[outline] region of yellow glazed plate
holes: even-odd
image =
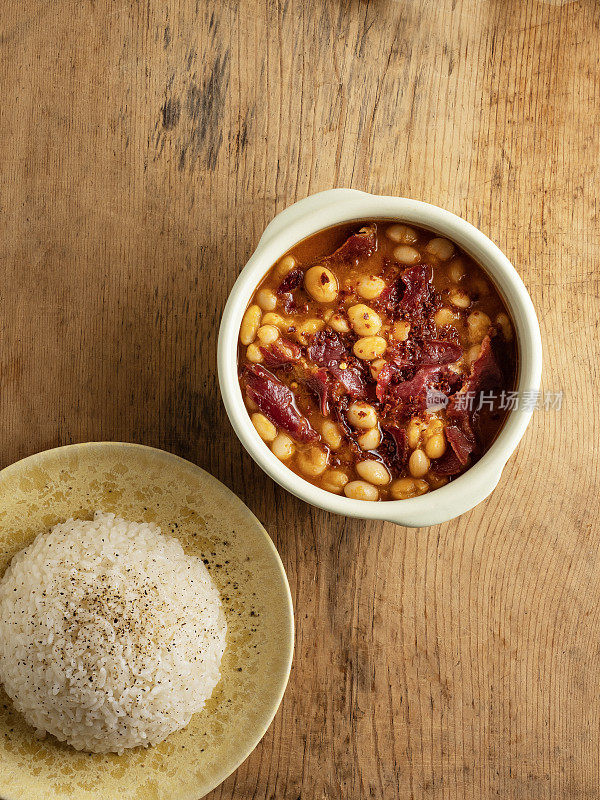
[[[293,651],[293,614],[289,586],[279,557],[263,526],[232,492],[199,467],[168,453],[138,445],[114,443],[88,443],[55,449],[26,458],[0,472],[0,576],[15,553],[31,542],[37,534],[70,517],[89,519],[96,509],[117,513],[130,520],[159,523],[163,531],[179,537],[185,552],[203,557],[221,592],[227,616],[228,642],[222,665],[222,679],[204,710],[194,716],[188,727],[149,749],[136,748],[120,756],[81,754],[51,737],[39,740],[16,712],[0,687],[0,796],[5,800],[199,800],[235,770],[256,746],[276,713],[288,679]]]

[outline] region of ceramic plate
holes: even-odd
[[[198,800],[236,769],[261,739],[279,706],[288,678],[293,650],[293,615],[289,586],[279,557],[263,526],[234,494],[202,469],[173,455],[147,447],[116,443],[89,443],[58,448],[25,459],[0,472],[0,576],[14,554],[51,526],[71,516],[89,520],[96,509],[118,513],[131,520],[159,523],[163,531],[179,537],[185,552],[203,557],[222,594],[228,622],[228,643],[222,664],[222,679],[202,713],[194,715],[188,727],[148,750],[137,748],[120,756],[81,754],[49,737],[40,741],[14,710],[0,688],[0,796],[6,800],[169,800]]]

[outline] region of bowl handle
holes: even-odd
[[[465,483],[464,492],[460,500],[445,501],[445,486],[435,491],[433,495],[424,495],[416,500],[423,501],[430,497],[430,503],[428,508],[419,502],[419,508],[406,511],[405,501],[397,501],[396,506],[386,517],[386,521],[405,526],[418,528],[436,525],[453,519],[469,511],[488,497],[498,484],[502,473],[502,467],[490,469],[475,483]],[[461,478],[470,481],[468,471]],[[409,499],[408,504],[414,502]]]
[[[257,246],[256,251],[260,250],[286,227],[294,223],[307,213],[313,213],[333,203],[359,196],[365,196],[367,193],[352,189],[342,188],[337,188],[324,191],[311,195],[296,202],[279,213],[273,219],[266,227]]]

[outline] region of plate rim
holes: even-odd
[[[101,448],[143,451],[165,461],[179,462],[189,469],[201,474],[218,486],[219,490],[253,518],[270,552],[282,582],[286,604],[286,636],[284,656],[284,666],[273,700],[259,722],[256,733],[245,747],[225,765],[205,787],[199,786],[200,794],[192,800],[200,800],[216,788],[235,772],[254,751],[269,729],[281,704],[288,683],[293,661],[295,638],[295,620],[293,603],[290,586],[284,566],[278,551],[267,530],[249,507],[227,486],[208,471],[191,461],[168,451],[145,444],[109,440],[105,441],[91,441],[67,444],[30,454],[0,469],[0,483],[14,471],[62,452]],[[0,800],[27,800],[26,796],[7,796],[0,794]]]

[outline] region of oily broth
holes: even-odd
[[[390,261],[398,265],[394,258],[394,251],[400,244],[390,240],[385,232],[390,226],[400,224],[395,221],[382,219],[347,223],[322,230],[294,246],[267,273],[257,288],[250,305],[254,302],[259,289],[276,292],[282,278],[277,266],[287,257],[293,257],[297,266],[306,269],[333,253],[353,234],[364,225],[376,224],[377,228],[377,248],[369,257],[361,258],[359,264],[337,264],[334,271],[339,283],[340,295],[332,303],[318,303],[308,293],[302,292],[302,311],[285,313],[278,304],[275,313],[284,317],[289,327],[282,335],[292,340],[299,325],[308,319],[318,320],[325,328],[327,313],[341,311],[356,303],[372,304],[377,302],[361,298],[356,292],[358,280],[366,275],[386,276],[386,264]],[[452,324],[455,340],[466,352],[472,347],[466,317],[474,311],[486,313],[493,322],[501,313],[505,316],[512,333],[511,341],[501,340],[501,347],[496,348],[505,378],[505,389],[510,392],[516,385],[517,355],[513,324],[505,304],[491,279],[472,258],[455,244],[453,256],[443,261],[426,251],[426,245],[436,234],[422,228],[411,227],[417,238],[408,245],[420,252],[421,262],[433,266],[433,285],[445,305],[457,312]],[[385,459],[377,449],[358,451],[355,442],[343,436],[341,446],[334,448],[326,446],[322,436],[321,444],[328,453],[327,470],[344,470],[350,481],[361,480],[356,471],[356,463],[365,457],[384,464]],[[277,377],[294,392],[296,407],[305,416],[316,431],[321,431],[324,420],[312,394],[299,378],[296,367],[288,372],[277,371]],[[485,408],[480,415],[479,439],[482,453],[489,448],[504,423],[507,412],[490,414]],[[283,463],[314,485],[327,489],[323,475],[312,475],[299,468],[298,461],[315,446],[295,441],[295,455]],[[470,301],[467,309],[456,309],[449,301],[452,291],[467,294]],[[445,483],[432,471],[424,476],[429,491]],[[444,418],[444,411],[420,414],[425,422]],[[394,324],[384,316],[381,334],[387,338]],[[388,486],[378,487],[378,499],[392,499]],[[238,356],[239,366],[247,363],[246,348],[240,345]],[[409,469],[393,472],[391,478],[410,477]],[[257,411],[247,402],[250,413]],[[402,269],[409,267],[400,263]]]

